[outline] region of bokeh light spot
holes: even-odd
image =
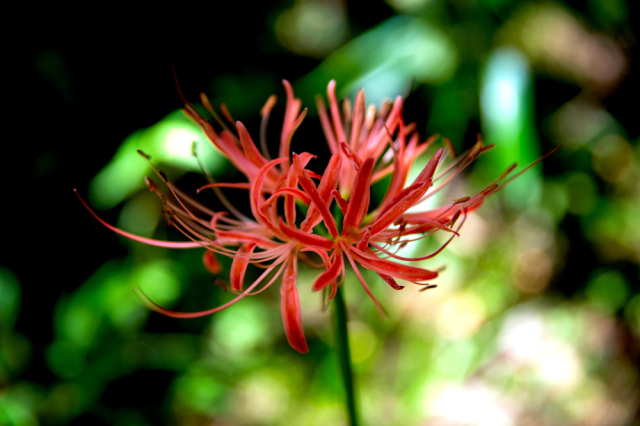
[[[244,300],[243,302],[235,305],[223,311],[216,316],[213,326],[213,335],[215,342],[231,354],[246,353],[254,349],[260,344],[264,342],[268,335],[268,318],[263,306],[251,300]]]
[[[600,139],[594,147],[592,160],[594,170],[604,179],[610,182],[615,183],[621,182],[628,178],[633,171],[634,163],[634,156],[633,149],[627,140],[618,135],[609,135]]]
[[[609,313],[614,313],[623,307],[629,295],[629,287],[623,275],[619,272],[615,270],[605,270],[596,272],[587,286],[586,293],[588,300],[598,307]]]
[[[598,197],[598,190],[594,181],[588,174],[582,173],[574,173],[569,175],[565,181],[565,185],[569,196],[569,212],[573,213],[573,214],[585,216],[592,212],[596,206]]]
[[[436,322],[438,332],[443,339],[459,340],[472,334],[481,325],[485,318],[485,310],[482,301],[476,296],[471,293],[461,293],[448,298],[441,307]]]
[[[215,414],[222,409],[220,402],[224,397],[227,390],[224,386],[215,379],[206,375],[203,371],[196,374],[189,374],[178,379],[175,384],[175,403],[197,412],[211,415]]]
[[[356,363],[360,363],[368,359],[374,352],[377,346],[377,338],[369,326],[361,322],[351,321],[348,323],[349,341],[351,352],[352,362]]]
[[[277,38],[284,47],[298,54],[316,57],[321,57],[330,52],[340,44],[346,35],[347,21],[343,7],[339,1],[335,0],[322,1],[316,0],[297,1],[295,6],[283,12],[276,21],[275,29]]]
[[[546,252],[536,249],[528,249],[517,255],[512,273],[514,285],[521,291],[525,293],[537,293],[543,291],[547,286],[552,275],[553,269],[553,263],[551,258]]]

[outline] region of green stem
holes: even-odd
[[[342,286],[339,286],[332,302],[333,320],[332,322],[335,336],[337,353],[343,382],[345,390],[346,400],[349,418],[349,424],[352,426],[358,426],[355,398],[353,373],[349,345],[347,323],[347,315]]]

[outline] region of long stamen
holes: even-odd
[[[421,261],[433,258],[438,254],[443,251],[456,236],[456,234],[454,234],[436,251],[428,255],[422,257],[414,258],[409,258],[397,255],[385,249],[378,244],[374,242],[370,242],[371,246],[372,245],[389,256],[395,259],[406,261]],[[460,230],[466,219],[466,214],[464,214],[461,222],[457,230],[458,231]]]
[[[201,93],[200,96],[201,102],[206,110],[207,110],[221,127],[225,130],[230,131],[230,130],[224,122],[219,116],[216,112],[205,93]]]
[[[86,209],[103,225],[109,229],[125,237],[138,242],[154,246],[169,248],[176,248],[180,249],[197,248],[202,246],[202,244],[191,242],[174,242],[157,240],[138,236],[122,230],[106,222],[97,215],[80,196],[74,187],[74,191]]]
[[[239,219],[244,222],[253,222],[250,218],[239,212],[229,201],[219,188],[215,186],[211,186],[215,194],[222,203],[228,210],[230,212]],[[192,145],[192,154],[196,159],[198,163],[200,168],[203,172],[205,176],[210,183],[210,185],[214,185],[215,181],[211,175],[207,172],[202,163],[197,151],[197,146],[194,141]],[[199,192],[202,187],[197,191]]]
[[[239,301],[249,294],[277,265],[274,265],[264,271],[262,275],[250,286],[238,296],[229,302],[219,307],[203,311],[190,313],[172,311],[161,306],[152,301],[149,298],[140,287],[135,287],[133,290],[136,295],[140,298],[143,303],[151,309],[170,317],[179,318],[196,318],[209,315],[223,310]]]
[[[184,204],[181,199],[183,199],[189,204],[201,211],[207,214],[212,215],[215,213],[212,210],[208,209],[195,201],[181,191],[172,184],[168,179],[165,173],[155,167],[151,161],[151,157],[145,153],[141,150],[137,150],[137,153],[143,157],[147,162],[154,172],[160,177],[161,177],[174,196],[185,210],[192,216],[195,217]]]
[[[346,255],[353,269],[361,283],[363,287],[373,302],[375,306],[379,313],[383,318],[387,316],[386,312],[380,303],[373,294],[370,289],[366,282],[359,271],[349,251],[349,246],[342,242],[340,242],[341,247],[342,246],[344,254]]]

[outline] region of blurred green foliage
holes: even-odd
[[[640,135],[625,102],[629,79],[636,78],[637,30],[629,23],[632,4],[621,0],[590,0],[586,2],[391,0],[372,9],[381,19],[365,28],[361,3],[308,0],[277,2],[264,22],[271,37],[250,33],[260,39],[262,55],[239,71],[222,59],[210,72],[211,99],[227,103],[236,117],[255,125],[259,109],[270,93],[280,93],[281,70],[304,57],[303,72],[291,83],[312,113],[314,95],[336,78],[341,97],[352,97],[361,86],[372,104],[399,95],[407,97],[406,114],[423,136],[437,132],[450,137],[459,152],[473,145],[477,132],[495,146],[444,197],[457,199],[488,185],[515,161],[526,165],[562,142],[563,148],[490,200],[466,222],[462,236],[426,267],[448,266],[436,289],[421,294],[411,287],[397,293],[365,274],[391,315],[381,319],[352,275],[345,281],[353,362],[364,424],[491,425],[542,424],[591,425],[630,425],[639,418],[640,286]],[[87,280],[51,292],[51,316],[37,318],[42,335],[25,335],[18,320],[26,321],[22,296],[34,289],[8,269],[0,266],[0,424],[23,426],[43,424],[317,425],[346,423],[328,313],[308,287],[316,272],[303,269],[299,277],[301,304],[311,353],[302,356],[290,349],[283,334],[277,290],[266,292],[209,318],[189,321],[163,318],[144,307],[129,290],[139,284],[157,303],[186,312],[219,305],[231,299],[202,267],[200,251],[169,251],[119,239],[129,254],[105,258]],[[164,222],[157,198],[144,189],[143,177],[151,170],[135,150],[142,149],[188,192],[205,183],[191,154],[191,143],[197,140],[205,166],[218,179],[232,172],[195,125],[174,110],[126,138],[89,185],[90,203],[100,209],[113,211],[119,227],[145,237],[179,238]],[[74,101],[73,74],[62,55],[48,50],[34,60],[34,68],[68,104]],[[323,143],[313,112],[292,143],[293,151]],[[34,174],[45,176],[57,165],[53,151],[42,150]],[[405,248],[402,255],[430,252],[445,241],[437,239]],[[227,280],[230,261],[222,258],[222,279]],[[269,124],[276,137],[278,116]]]

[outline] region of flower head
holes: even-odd
[[[479,192],[434,209],[417,212],[409,210],[440,191],[479,155],[491,148],[479,141],[468,151],[443,165],[455,152],[446,138],[416,178],[408,182],[410,167],[439,137],[434,136],[421,143],[414,124],[406,124],[402,116],[403,100],[399,97],[377,110],[374,106],[366,107],[364,92],[360,89],[353,106],[346,100],[340,108],[335,95],[335,81],[330,82],[327,89],[329,109],[319,96],[317,104],[323,131],[332,155],[323,174],[319,175],[306,168],[316,156],[309,152],[290,153],[292,136],[306,115],[289,82],[283,81],[287,99],[277,158],[271,159],[267,150],[266,133],[268,119],[276,101],[275,96],[269,98],[261,111],[260,150],[242,123],[233,121],[224,104],[220,106],[228,124],[220,118],[205,95],[201,95],[201,102],[215,120],[215,124],[207,120],[185,99],[184,113],[201,127],[208,138],[246,178],[246,183],[216,183],[205,173],[211,182],[197,191],[211,187],[228,210],[223,212],[212,211],[178,189],[152,164],[148,155],[140,152],[167,186],[168,192],[164,195],[152,178],[145,178],[148,188],[160,197],[168,223],[177,228],[190,241],[180,242],[162,241],[136,236],[106,223],[85,205],[98,220],[117,233],[146,244],[172,248],[203,248],[203,265],[215,275],[221,271],[216,255],[230,256],[233,260],[229,276],[230,288],[237,296],[225,305],[201,312],[187,313],[172,311],[152,303],[139,288],[136,293],[151,308],[171,317],[190,318],[212,314],[228,307],[245,297],[261,293],[280,277],[281,309],[285,332],[291,346],[303,353],[308,351],[303,329],[297,285],[298,260],[322,270],[311,286],[313,291],[323,291],[330,301],[344,280],[346,264],[350,264],[363,287],[382,314],[383,310],[360,272],[359,267],[374,271],[394,290],[404,289],[396,280],[420,285],[423,290],[435,287],[431,282],[438,276],[438,272],[409,264],[434,257],[457,235],[468,213],[479,207],[487,196],[497,191],[518,175],[507,178],[516,165],[508,169],[498,180]],[[452,235],[436,252],[417,258],[399,256],[396,249],[439,231]],[[241,213],[227,199],[221,190],[226,187],[248,190],[252,218]],[[370,207],[370,186],[390,175],[389,188],[379,205]],[[263,267],[263,273],[248,286],[243,282],[249,264]],[[305,217],[299,217],[301,204],[307,206]],[[314,262],[310,253],[315,253],[322,262]],[[326,233],[317,228],[321,223]],[[280,198],[283,208],[278,209]]]

